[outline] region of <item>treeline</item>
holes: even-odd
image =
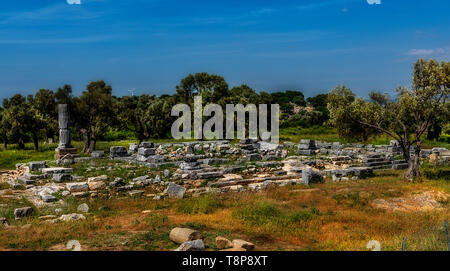
[[[80,96],[74,96],[70,85],[66,85],[55,91],[47,89],[41,89],[33,95],[24,96],[19,93],[8,99],[4,99],[0,111],[0,139],[6,150],[9,144],[17,144],[19,149],[25,149],[25,142],[33,142],[34,149],[38,150],[40,141],[44,140],[49,143],[54,142],[58,135],[58,119],[57,104],[68,104],[71,112],[71,130],[73,139],[83,141],[83,152],[87,153],[95,150],[96,142],[105,139],[113,131],[133,137],[141,142],[153,138],[170,138],[170,130],[174,120],[171,116],[171,110],[173,106],[179,103],[193,104],[194,96],[201,95],[204,104],[215,103],[225,107],[226,104],[279,104],[282,112],[281,117],[281,127],[322,125],[328,121],[329,115],[327,108],[327,95],[323,94],[306,99],[301,91],[288,91],[271,93],[265,92],[257,92],[245,84],[230,89],[224,78],[217,75],[205,73],[197,73],[183,78],[177,87],[175,95],[164,95],[158,96],[145,94],[138,96],[130,96],[116,97],[112,95],[112,87],[103,81],[91,82]]]

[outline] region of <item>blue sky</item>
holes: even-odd
[[[232,87],[245,83],[259,91],[301,90],[308,96],[326,92],[340,84],[345,84],[361,96],[372,90],[391,92],[399,85],[410,86],[413,62],[420,57],[450,61],[450,1],[434,0],[381,0],[381,4],[368,5],[368,0],[300,0],[276,1],[258,0],[196,1],[164,0],[80,0],[0,0],[0,99],[16,93],[29,94],[41,88],[56,89],[66,83],[71,84],[76,94],[80,93],[90,81],[104,79],[113,86],[113,94],[120,96],[129,94],[127,90],[135,88],[137,94],[150,93],[154,94],[173,93],[180,79],[190,73],[205,71],[222,75]],[[70,5],[67,1],[82,2]]]

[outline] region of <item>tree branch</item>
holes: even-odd
[[[362,121],[358,121],[359,123],[376,129],[381,131],[382,132],[387,134],[395,139],[399,141],[401,140],[401,137],[399,137],[393,133],[388,130],[383,128],[379,126],[368,123]]]

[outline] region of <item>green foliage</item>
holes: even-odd
[[[309,127],[321,125],[328,120],[328,116],[324,112],[316,111],[308,112],[310,111],[301,111],[296,114],[292,115],[290,115],[286,120],[282,120],[280,126],[282,128],[294,127],[309,128]]]
[[[101,134],[103,135],[114,121],[114,107],[115,101],[112,96],[112,87],[101,80],[100,81],[92,82],[87,86],[87,90],[83,92],[81,96],[76,100],[75,104],[77,114],[75,115],[86,141],[82,152],[91,152],[95,150],[96,142]]]
[[[356,103],[360,103],[361,101],[356,99],[356,95],[348,88],[344,86],[339,86],[329,93],[328,98],[328,109],[330,112],[330,120],[332,125],[337,128],[338,133],[341,137],[348,138],[354,138],[360,140],[367,140],[370,133],[375,131],[361,125],[359,121],[354,115],[352,111],[352,106]]]
[[[306,102],[310,105],[311,105],[315,108],[321,107],[325,107],[326,109],[328,102],[328,94],[319,94],[319,95],[312,97],[307,98]]]
[[[0,203],[4,205],[0,205],[0,217],[5,217],[9,223],[12,223],[15,219],[14,210],[17,208],[21,208],[26,206],[34,208],[33,209],[33,216],[37,216],[37,208],[29,201],[27,199],[13,200],[1,199]]]
[[[300,91],[296,91],[288,90],[284,92],[278,92],[272,93],[273,101],[276,103],[280,104],[280,107],[286,104],[290,104],[292,102],[300,106],[306,106],[306,101],[305,103],[304,94]]]
[[[365,198],[361,198],[359,192],[353,192],[355,193],[343,194],[336,194],[331,197],[336,200],[338,204],[346,204],[351,207],[359,207],[359,208],[367,206],[369,202],[369,199]]]
[[[418,169],[418,164],[422,142],[422,137],[427,130],[432,134],[435,129],[449,120],[450,114],[448,98],[450,91],[450,62],[439,63],[432,59],[428,61],[421,59],[414,65],[413,90],[401,87],[396,90],[398,96],[393,100],[387,95],[375,91],[370,94],[371,102],[360,98],[356,99],[355,94],[349,89],[345,87],[339,87],[328,94],[328,108],[330,112],[331,122],[337,129],[340,136],[346,137],[359,138],[366,140],[371,136],[383,133],[398,141],[402,149],[405,160],[410,161],[410,146],[415,146],[415,156],[406,175],[407,179],[414,179],[420,176]]]
[[[243,85],[235,87],[234,87],[230,90],[229,97],[226,99],[227,103],[232,104],[241,104],[245,105],[250,104],[254,104],[258,103],[259,99],[259,97],[257,93],[252,88],[247,85],[243,84]]]
[[[423,172],[425,177],[428,179],[433,180],[443,180],[450,181],[450,168],[426,168]]]
[[[450,135],[447,134],[443,134],[445,135],[440,136],[439,141],[442,142],[449,143],[450,145]]]
[[[0,190],[3,190],[11,188],[11,187],[8,183],[4,182],[0,183]]]
[[[450,123],[448,123],[444,125],[443,128],[443,133],[449,135],[450,135]]]
[[[190,198],[182,200],[183,201],[178,201],[176,205],[176,209],[178,213],[189,214],[207,214],[212,213],[218,209],[224,206],[223,202],[215,195],[208,194],[203,196]]]
[[[18,144],[20,149],[23,149],[26,141],[30,138],[32,138],[35,144],[35,149],[37,150],[38,133],[43,126],[43,122],[39,117],[38,112],[34,106],[33,108],[33,98],[31,95],[27,98],[26,98],[19,94],[18,94],[9,99],[4,99],[3,103],[2,122],[2,129],[4,129],[7,142],[11,141]]]
[[[124,130],[113,129],[111,128],[103,135],[101,135],[99,139],[101,140],[113,142],[113,141],[117,141],[130,139],[134,139],[135,134],[132,131],[124,129]]]
[[[306,221],[310,220],[321,213],[315,208],[311,208],[310,210],[304,210],[292,212],[283,210],[279,207],[272,203],[264,201],[256,202],[250,206],[241,207],[237,209],[232,213],[234,217],[241,220],[246,223],[253,226],[278,226],[286,227],[298,223],[302,221]]]
[[[407,127],[411,136],[418,122],[423,121],[430,112],[439,117],[432,121],[427,133],[437,140],[436,135],[441,127],[444,133],[449,132],[448,118],[450,105],[446,101],[445,106],[434,108],[438,91],[445,89],[445,101],[448,95],[448,76],[449,64],[423,60],[416,62],[413,91],[402,88],[398,89],[397,99],[393,100],[385,94],[374,92],[370,94],[371,101],[359,100],[348,88],[339,86],[328,95],[322,94],[306,99],[301,91],[259,92],[244,84],[230,89],[224,78],[218,75],[203,73],[192,74],[182,79],[177,88],[177,94],[160,96],[148,95],[116,97],[112,96],[112,88],[103,81],[95,81],[90,83],[80,97],[73,97],[71,85],[65,85],[56,91],[41,89],[33,96],[24,97],[20,94],[4,100],[0,113],[0,140],[6,147],[17,146],[26,152],[10,153],[11,159],[5,153],[5,159],[1,166],[11,167],[14,162],[27,161],[31,156],[26,148],[26,143],[31,141],[37,151],[40,141],[52,138],[58,135],[57,118],[57,104],[63,103],[68,104],[71,112],[71,128],[73,141],[83,141],[82,151],[86,155],[97,147],[97,141],[102,140],[111,141],[136,139],[140,141],[170,138],[170,131],[174,118],[170,116],[172,106],[181,102],[192,104],[194,95],[202,95],[204,104],[217,103],[223,107],[227,104],[279,104],[281,109],[281,137],[288,140],[297,141],[304,135],[313,135],[317,139],[331,141],[376,141],[384,144],[390,142],[388,137],[379,137],[380,129],[363,125],[361,121],[379,125],[394,133],[401,132],[401,126],[393,120],[399,117]],[[423,144],[445,146],[449,140],[445,134],[437,142],[425,141]],[[46,153],[35,157],[51,157],[48,145],[41,146],[41,150]],[[330,124],[334,125],[335,130],[325,128]],[[308,105],[308,111],[297,110]],[[418,115],[413,112],[423,112]]]
[[[202,73],[190,74],[186,78],[182,79],[180,85],[176,87],[177,94],[180,101],[188,104],[192,104],[194,96],[198,95],[202,96],[204,102],[209,103],[217,103],[228,95],[228,85],[223,77],[216,75],[203,72]]]

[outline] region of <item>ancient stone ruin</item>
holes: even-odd
[[[105,156],[105,151],[94,151],[90,157],[76,157],[76,151],[70,144],[69,122],[67,106],[63,105],[60,108],[60,144],[57,149],[56,156],[59,162],[66,159],[70,154],[72,163],[84,163],[83,172],[90,173],[89,177],[76,175],[68,163],[54,165],[55,161],[43,161],[17,165],[17,170],[8,178],[7,183],[21,195],[31,201],[36,206],[57,205],[64,197],[89,197],[93,199],[117,197],[149,197],[154,200],[179,199],[198,196],[209,193],[237,193],[245,191],[258,192],[277,186],[304,185],[319,185],[325,182],[339,182],[360,181],[373,176],[373,170],[403,169],[408,167],[401,154],[397,142],[393,141],[388,145],[343,144],[339,142],[333,143],[302,139],[298,145],[288,141],[278,145],[246,139],[236,143],[225,140],[171,143],[159,143],[147,142],[129,144],[128,148],[123,146],[112,146],[109,151],[109,156]],[[442,147],[429,150],[423,150],[421,154],[423,158],[438,163],[448,164],[450,152]],[[83,214],[64,214],[54,221],[68,221],[86,219]],[[32,210],[23,206],[27,209],[17,209],[17,219],[32,214]],[[201,248],[201,244],[193,243],[184,243],[180,250]],[[112,162],[107,168],[96,166],[96,161],[100,163],[105,160]],[[129,175],[115,176],[116,170],[127,171]],[[86,206],[80,206],[78,212],[83,213],[87,210]],[[141,176],[135,176],[135,170],[146,172]],[[91,174],[98,171],[104,172],[96,177]]]
[[[58,107],[59,129],[59,144],[55,151],[55,161],[66,157],[78,157],[77,150],[71,145],[70,128],[70,115],[69,108],[67,104],[59,104]]]

